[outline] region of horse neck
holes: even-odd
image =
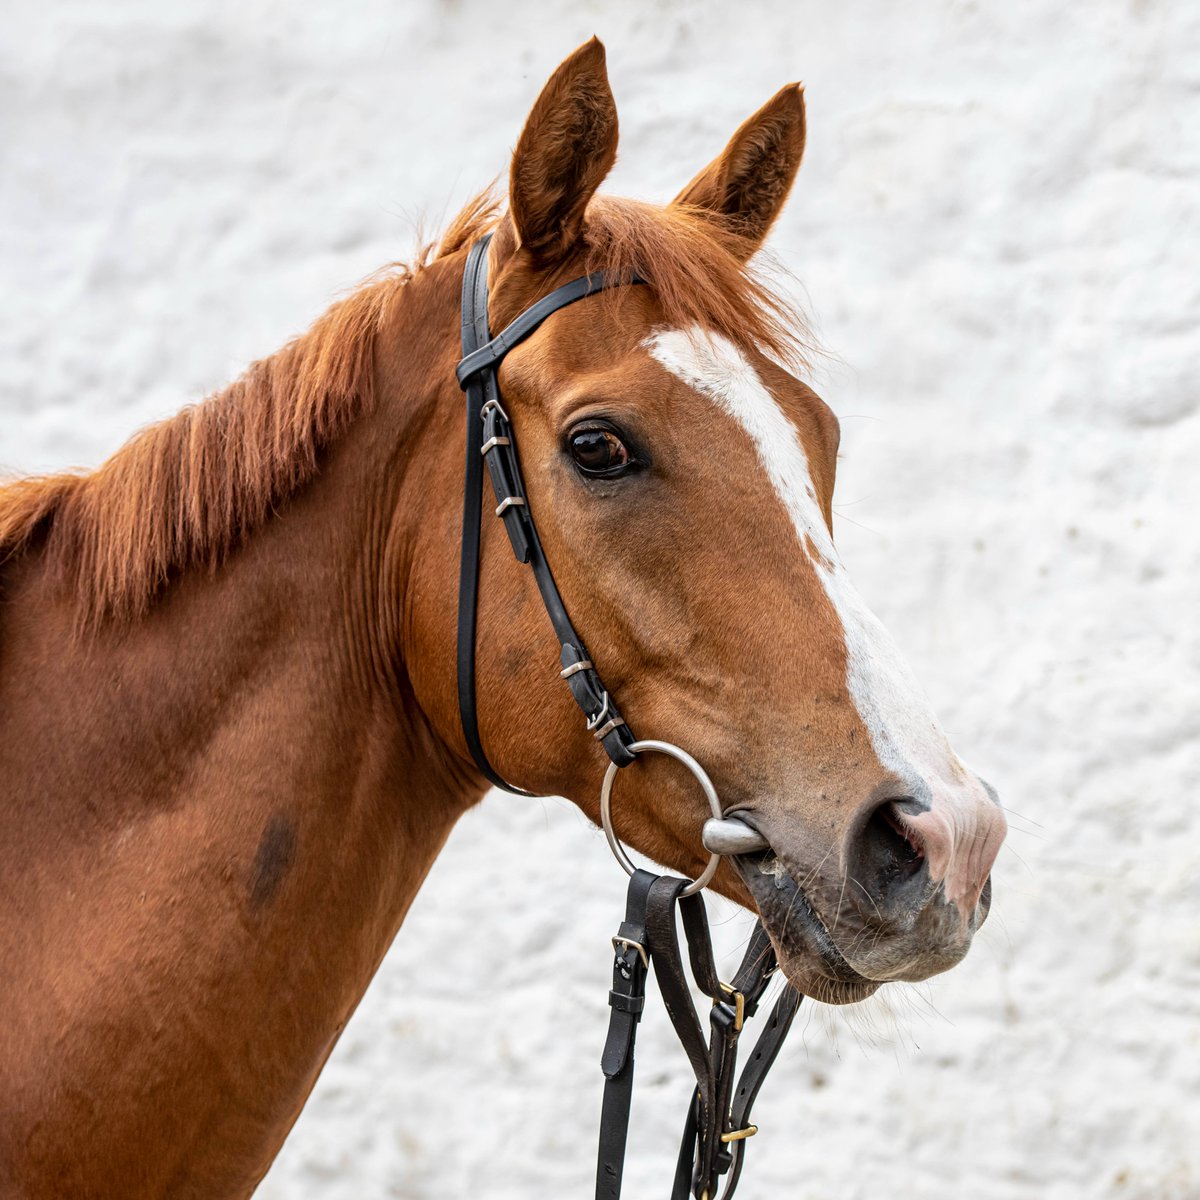
[[[188,1170],[225,1195],[262,1172],[289,1127],[345,1020],[356,1005],[453,823],[481,791],[415,704],[403,631],[420,523],[443,530],[461,500],[423,475],[458,461],[457,445],[433,451],[462,418],[438,411],[458,395],[438,385],[399,390],[393,379],[375,412],[361,416],[327,453],[320,474],[212,573],[192,571],[175,580],[145,617],[74,636],[75,608],[33,553],[9,567],[0,642],[0,839],[9,851],[1,896],[20,897],[25,919],[0,931],[0,955],[29,985],[15,1018],[28,1054],[0,1065],[0,1093],[19,1097],[29,1116],[51,1124],[63,1114],[44,1107],[47,1073],[108,1107],[88,1162],[140,1177],[179,1160],[172,1147],[189,1144]],[[53,1052],[40,1002],[53,970],[57,1024],[82,1036],[68,1054]],[[434,362],[381,362],[379,373],[422,379],[455,357],[450,347]],[[424,647],[441,658],[436,670],[452,678],[450,647]],[[398,304],[395,335],[421,317]],[[112,1036],[98,1042],[82,1034],[101,1019]],[[160,1088],[152,1113],[146,1111],[150,1079]]]

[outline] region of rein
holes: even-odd
[[[621,279],[603,272],[581,276],[536,301],[493,338],[488,325],[487,254],[490,234],[475,242],[467,258],[462,291],[462,358],[455,373],[466,396],[466,453],[458,618],[457,682],[462,727],[472,758],[489,783],[515,794],[532,795],[502,778],[486,757],[479,731],[475,680],[483,476],[486,463],[496,501],[495,515],[503,520],[516,560],[530,565],[560,646],[560,674],[610,760],[601,791],[601,818],[611,849],[630,877],[625,917],[612,941],[614,951],[610,1022],[601,1063],[605,1075],[595,1193],[597,1200],[620,1200],[632,1092],[636,1031],[644,1008],[647,977],[652,966],[668,1013],[696,1077],[670,1199],[716,1200],[721,1177],[728,1174],[721,1200],[732,1198],[741,1175],[745,1140],[758,1131],[749,1121],[751,1107],[781,1047],[802,997],[791,985],[784,988],[740,1078],[735,1078],[736,1054],[745,1019],[755,1014],[777,965],[775,953],[759,920],[732,984],[717,975],[701,890],[714,876],[721,856],[767,849],[767,840],[737,818],[725,818],[715,788],[699,763],[679,747],[662,741],[636,741],[608,692],[568,614],[546,558],[528,504],[511,423],[501,403],[497,372],[504,356],[558,310],[612,286],[647,283],[642,278]],[[665,753],[688,767],[704,792],[713,816],[703,826],[702,841],[711,856],[703,872],[692,881],[636,869],[615,834],[611,816],[611,792],[617,772],[646,752]],[[693,979],[711,1001],[708,1038],[692,1004],[677,931],[677,915],[682,921]]]

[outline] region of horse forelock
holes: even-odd
[[[617,197],[597,196],[588,207],[584,233],[586,271],[604,271],[622,278],[644,277],[653,288],[666,325],[678,328],[699,326],[726,338],[743,351],[758,350],[791,367],[805,367],[812,352],[812,339],[801,315],[772,282],[762,255],[748,263],[751,247],[709,212],[678,203],[663,207]],[[602,293],[601,303],[615,300],[615,291]]]

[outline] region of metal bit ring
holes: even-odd
[[[713,817],[720,819],[723,815],[718,795],[707,773],[691,755],[674,744],[655,740],[635,741],[626,748],[632,753],[653,752],[665,754],[677,760],[692,773],[708,801]],[[610,763],[604,777],[601,793],[601,813],[602,825],[611,850],[627,874],[632,875],[636,869],[616,834],[612,824],[611,801],[612,785],[619,769],[616,763]],[[680,892],[680,896],[689,896],[703,889],[714,876],[721,858],[720,853],[710,853],[709,860],[703,872]]]

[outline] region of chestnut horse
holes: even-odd
[[[570,612],[626,716],[641,735],[679,743],[705,765],[725,804],[769,838],[771,853],[724,862],[713,886],[761,914],[791,982],[831,1004],[860,1000],[886,980],[920,980],[961,960],[988,907],[987,879],[1005,827],[993,795],[956,757],[891,642],[849,584],[830,537],[838,421],[787,369],[792,317],[746,266],[789,194],[806,138],[801,88],[788,85],[738,130],[723,153],[664,208],[594,196],[616,155],[617,118],[598,41],[565,60],[536,101],[513,156],[506,210],[476,201],[418,266],[372,281],[217,396],[141,433],[95,472],[13,482],[0,491],[0,960],[4,1029],[0,1054],[0,1192],[7,1197],[245,1197],[268,1168],[455,822],[486,790],[461,735],[455,687],[455,619],[462,490],[463,401],[455,377],[465,248],[488,229],[493,330],[557,285],[592,268],[645,278],[560,310],[504,361],[501,378],[541,539]],[[604,758],[557,675],[558,647],[532,581],[489,512],[483,540],[478,662],[481,738],[496,769],[523,788],[570,797],[595,820]],[[659,756],[622,775],[616,826],[626,842],[677,871],[698,871],[706,803],[686,773]]]

